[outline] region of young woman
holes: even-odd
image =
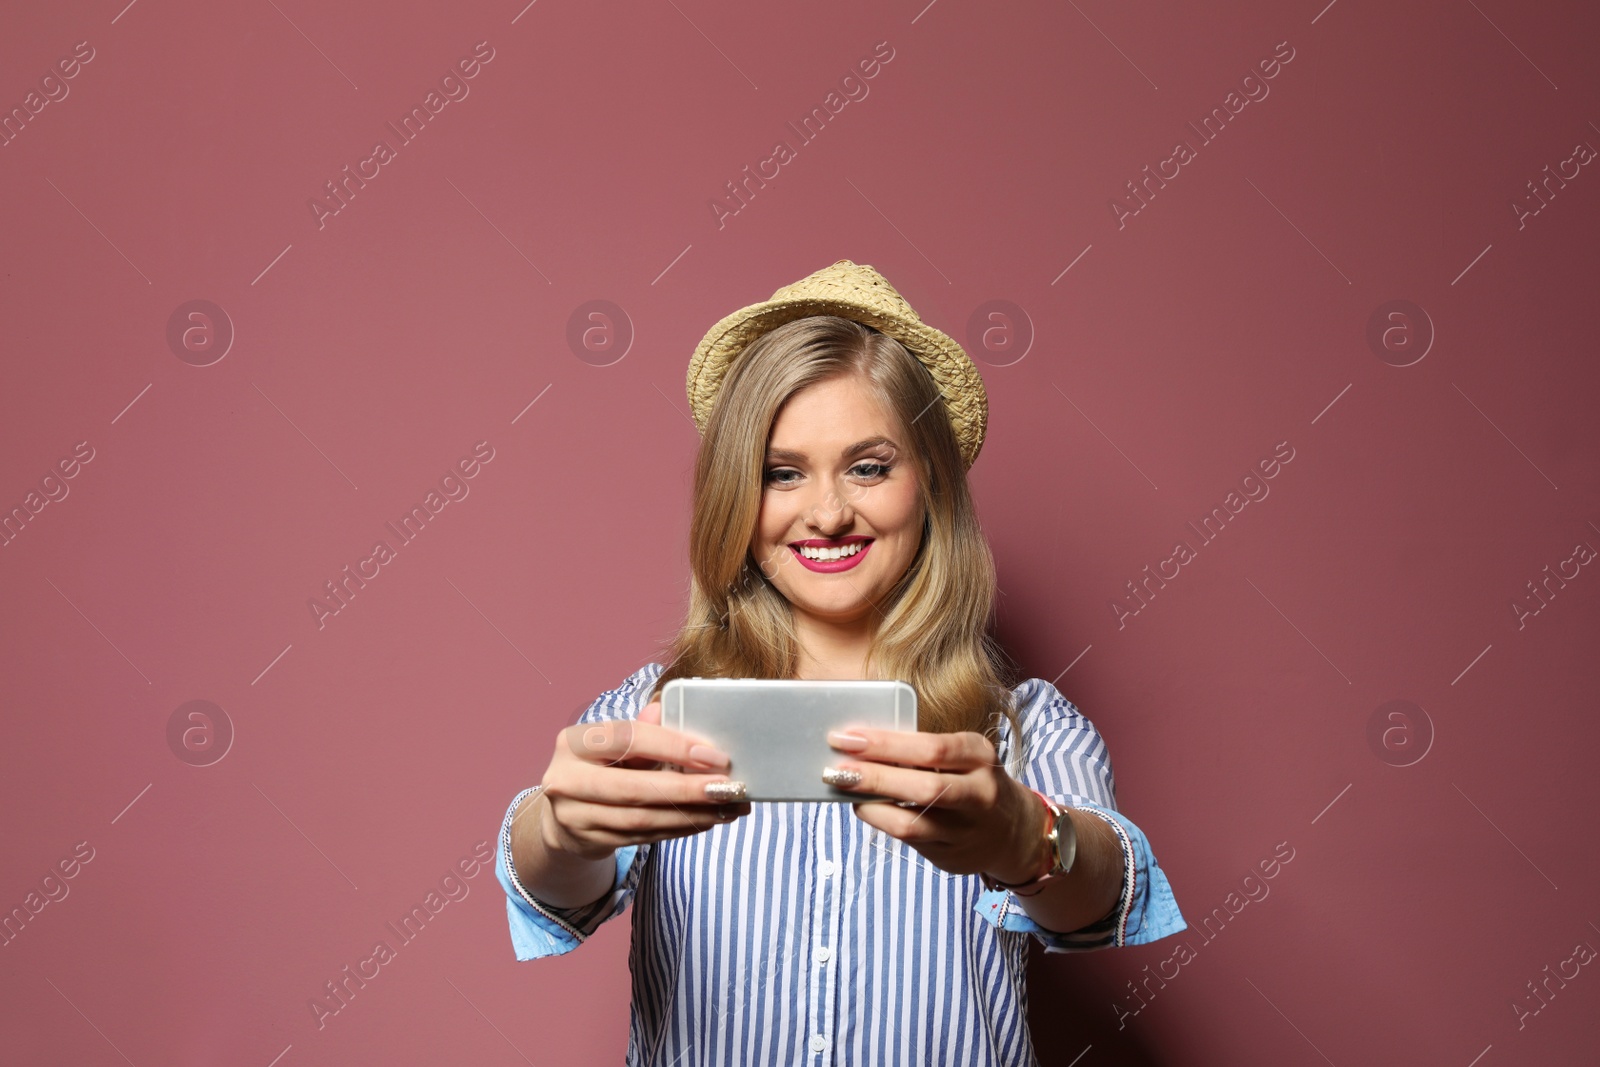
[[[965,480],[981,445],[988,411],[981,378],[957,342],[922,322],[876,270],[844,260],[718,322],[690,362],[689,397],[703,435],[694,482],[689,616],[662,659],[636,670],[560,733],[542,783],[516,795],[502,825],[497,874],[506,891],[513,947],[519,960],[565,953],[634,901],[629,1064],[1034,1064],[1026,1019],[1025,954],[1030,936],[1057,953],[1150,942],[1186,927],[1145,835],[1117,810],[1108,750],[1092,723],[1045,680],[1013,682],[987,629],[995,590],[994,568]],[[853,804],[746,804],[724,754],[660,725],[659,690],[670,678],[691,676],[808,679],[905,679],[918,692],[919,733],[864,729],[829,735],[839,761],[823,777],[837,786],[892,798]]]

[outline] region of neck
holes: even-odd
[[[874,616],[869,615],[850,622],[834,622],[796,613],[795,628],[800,648],[797,667],[797,678],[804,680],[847,680],[864,678],[866,656],[873,634]]]

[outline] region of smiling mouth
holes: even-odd
[[[860,553],[865,547],[865,542],[859,542],[835,548],[816,548],[808,546],[797,546],[796,550],[803,558],[820,561],[826,561],[850,558]]]
[[[859,554],[873,539],[862,535],[853,535],[836,540],[809,539],[790,543],[789,547],[803,558],[819,561],[824,561],[843,559]]]
[[[842,571],[856,566],[866,554],[873,539],[862,536],[844,538],[839,542],[807,541],[791,543],[788,547],[808,570],[823,572]]]

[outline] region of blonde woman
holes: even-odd
[[[703,435],[694,478],[689,616],[661,658],[626,677],[559,734],[541,783],[516,795],[501,827],[498,868],[518,960],[566,953],[633,901],[632,1005],[627,1064],[913,1064],[1020,1065],[1036,1063],[1026,1023],[1025,957],[1030,937],[1055,953],[1146,943],[1187,928],[1144,834],[1117,810],[1109,754],[1093,724],[1045,680],[1014,682],[988,631],[996,574],[965,480],[986,430],[987,404],[977,369],[955,341],[922,322],[879,272],[844,259],[717,323],[690,362],[689,397]],[[839,760],[823,777],[840,788],[892,798],[856,803],[745,803],[724,754],[660,724],[659,691],[669,679],[692,676],[785,679],[904,679],[918,692],[919,732],[865,729],[829,735]]]

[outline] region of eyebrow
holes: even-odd
[[[852,444],[843,451],[842,458],[849,458],[882,445],[888,445],[892,448],[898,448],[890,438],[883,436],[875,436]],[[775,449],[768,447],[766,454],[767,461],[804,462],[809,457],[802,451],[783,449]]]

